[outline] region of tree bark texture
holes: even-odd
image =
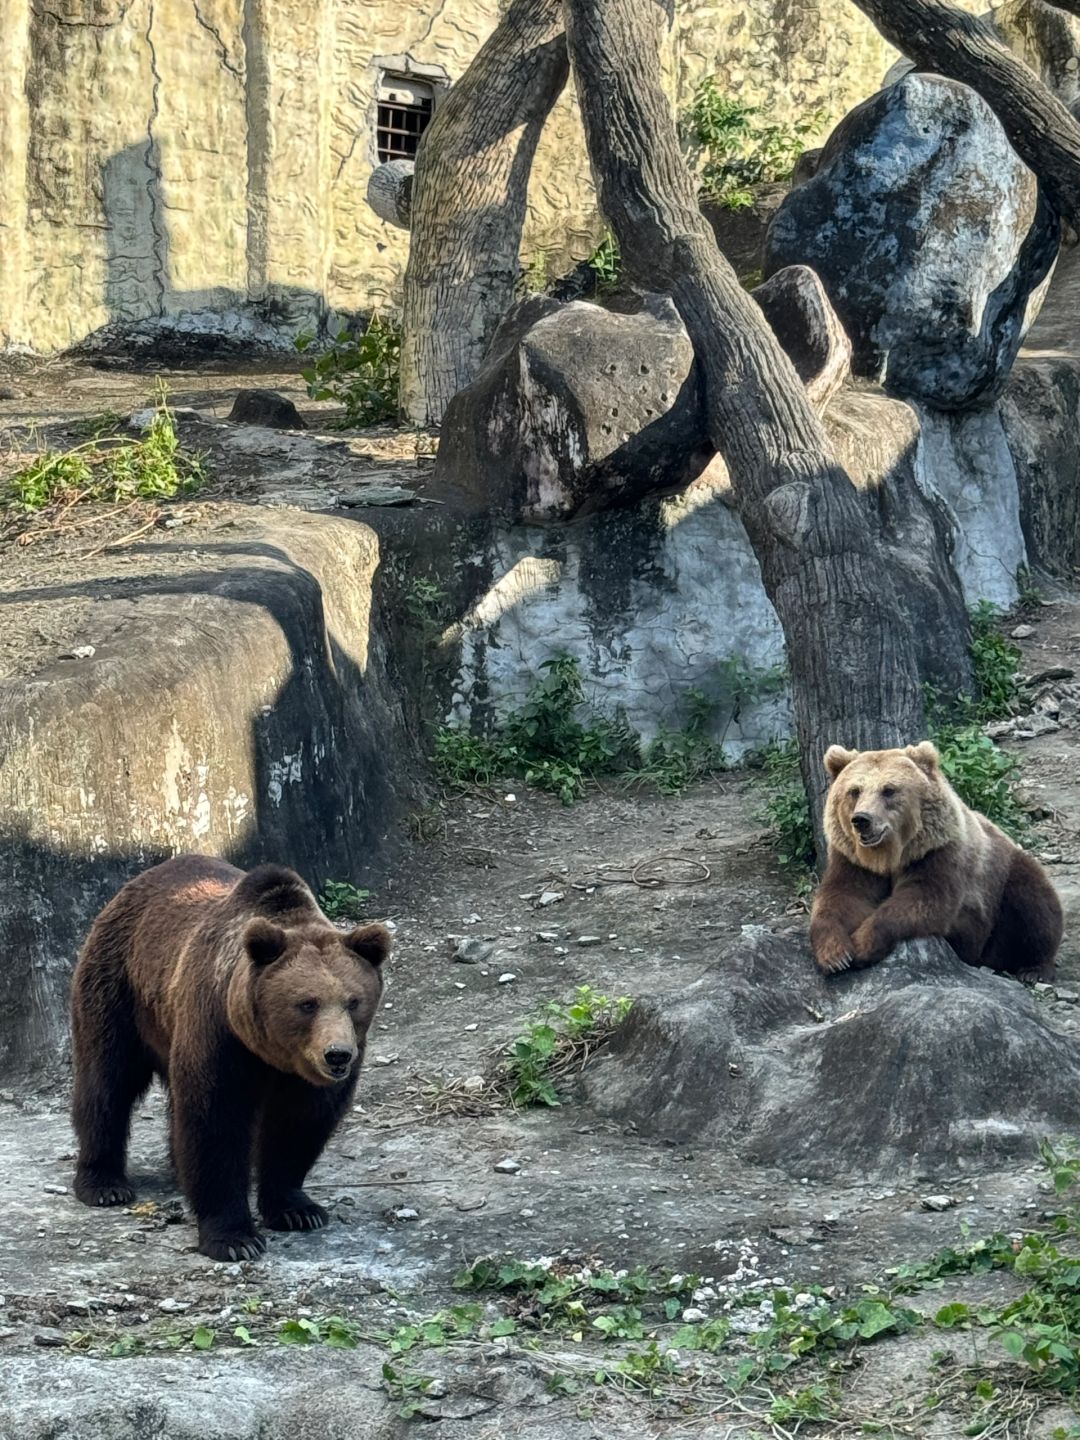
[[[415,162],[399,159],[383,163],[373,171],[369,180],[366,195],[368,206],[385,222],[405,230],[410,229],[412,192],[414,180]]]
[[[411,199],[411,244],[403,291],[402,405],[417,424],[438,424],[451,397],[474,379],[491,334],[512,302],[520,264],[520,246],[532,160],[545,120],[564,86],[568,72],[560,0],[512,0],[506,14],[461,79],[439,107],[418,149]]]
[[[1057,212],[1080,229],[1080,122],[1041,82],[1035,74],[978,20],[942,0],[854,0],[886,39],[917,65],[962,82],[976,90],[995,111],[1017,153],[1038,177]],[[1080,0],[1050,0],[1057,8],[1080,15]]]
[[[698,205],[694,184],[680,152],[673,116],[661,83],[659,56],[663,10],[657,0],[565,0],[568,45],[603,214],[614,228],[628,272],[651,289],[669,290],[689,332],[703,380],[705,412],[711,440],[728,464],[735,502],[761,566],[763,582],[784,629],[804,780],[813,805],[820,845],[822,803],[827,785],[821,756],[831,742],[873,749],[922,739],[923,712],[911,623],[899,605],[889,569],[848,476],[837,462],[795,370],[762,316],[719,251]]]

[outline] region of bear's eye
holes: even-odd
[[[356,997],[352,997],[347,1002],[346,1008],[349,1012],[354,1013],[359,1009],[359,999]]]
[[[317,999],[307,999],[297,1003],[296,1009],[301,1013],[307,1015],[314,1014],[319,1008]]]
[[[881,794],[884,799],[889,799],[895,796],[896,792],[895,788],[890,786],[886,786],[881,789]]]
[[[850,798],[854,800],[858,800],[861,793],[860,787],[852,787],[849,791]]]

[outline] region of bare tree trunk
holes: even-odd
[[[728,464],[735,501],[762,569],[763,582],[785,631],[803,773],[819,829],[825,781],[821,755],[831,742],[872,749],[921,739],[923,712],[910,620],[899,607],[892,579],[849,478],[836,461],[796,372],[759,311],[720,252],[698,206],[693,182],[684,162],[658,64],[663,9],[655,0],[565,0],[568,44],[602,210],[616,232],[625,265],[651,289],[669,289],[687,327],[702,374],[709,436]]]
[[[567,65],[560,0],[512,0],[504,18],[438,110],[419,148],[411,196],[411,244],[405,280],[401,368],[403,407],[416,423],[439,423],[450,397],[474,378],[490,335],[514,298],[530,170],[542,127],[566,80]]]
[[[1038,77],[979,21],[942,0],[855,0],[855,4],[870,18],[882,35],[917,65],[970,85],[985,99],[997,115],[1018,154],[1043,183],[1047,195],[1061,216],[1080,229],[1080,125],[1067,108],[1042,84]],[[1058,8],[1080,16],[1080,0],[1050,0]]]

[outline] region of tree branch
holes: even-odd
[[[897,600],[892,577],[854,486],[835,458],[801,381],[760,311],[720,252],[698,205],[695,187],[681,153],[659,63],[661,7],[652,0],[564,0],[568,45],[602,210],[614,229],[629,272],[652,289],[668,289],[687,327],[701,371],[709,436],[728,464],[734,501],[761,567],[763,583],[784,627],[803,773],[819,827],[825,781],[822,754],[840,736],[858,748],[881,748],[921,736],[922,708],[911,619]]]

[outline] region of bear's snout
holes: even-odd
[[[866,810],[853,812],[851,822],[858,836],[860,843],[867,846],[873,846],[879,844],[887,832],[888,825]]]
[[[357,1056],[357,1050],[355,1046],[349,1046],[338,1044],[331,1044],[324,1052],[324,1059],[328,1072],[335,1078],[340,1079],[345,1077],[349,1072]]]

